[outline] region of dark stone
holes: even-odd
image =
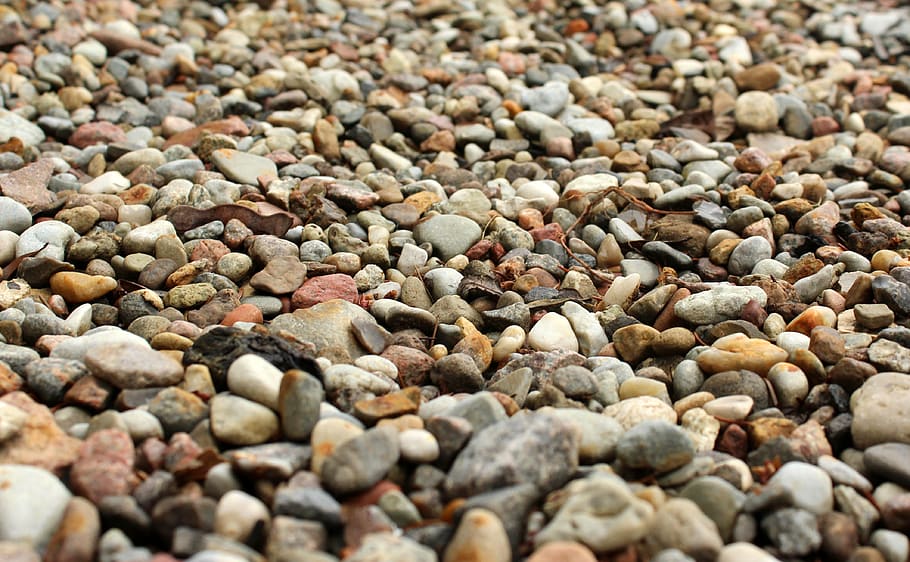
[[[342,523],[341,505],[331,495],[321,488],[306,486],[290,486],[279,489],[275,496],[273,507],[274,514],[291,516],[300,519],[318,521],[329,527],[339,527]]]
[[[208,497],[197,497],[185,495],[178,495],[164,498],[156,504],[151,514],[153,530],[164,544],[170,545],[175,531],[178,527],[188,527],[206,532],[212,532],[217,501]]]
[[[886,304],[899,315],[906,316],[910,316],[910,286],[900,282],[887,275],[882,275],[872,279],[872,288],[875,299],[878,303]]]
[[[255,354],[265,359],[280,370],[299,369],[319,376],[321,371],[314,359],[301,345],[275,336],[226,327],[217,327],[199,337],[184,354],[184,365],[199,363],[205,365],[209,368],[212,378],[219,390],[226,390],[226,373],[232,362],[243,354]]]
[[[710,376],[702,385],[700,390],[710,392],[718,397],[740,394],[744,394],[753,398],[755,411],[762,410],[769,407],[771,403],[768,389],[763,378],[757,374],[750,371],[742,370],[738,371],[726,371]]]
[[[104,528],[118,528],[134,541],[141,542],[147,541],[151,533],[151,520],[133,496],[122,495],[118,496],[108,496],[99,503],[99,512]]]

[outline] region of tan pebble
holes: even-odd
[[[62,297],[71,304],[80,304],[100,298],[113,290],[117,287],[117,281],[111,277],[92,275],[76,272],[59,272],[51,276],[50,281],[51,290]]]
[[[651,379],[640,377],[633,377],[623,382],[619,390],[620,399],[624,400],[629,398],[643,396],[651,396],[663,399],[668,397],[667,387],[664,383]]]
[[[184,351],[193,346],[193,340],[180,335],[168,332],[162,332],[157,334],[151,339],[150,343],[153,349],[160,350],[177,350]]]
[[[464,317],[459,317],[455,323],[461,329],[462,339],[453,347],[453,353],[465,353],[471,357],[481,372],[485,371],[491,364],[493,356],[492,349],[492,345],[489,339],[478,330],[471,321]]]
[[[595,555],[585,546],[579,543],[571,541],[557,541],[545,544],[536,550],[532,556],[528,559],[528,562],[597,562]]]
[[[703,405],[703,409],[710,414],[717,417],[729,420],[738,420],[745,419],[753,409],[754,401],[750,396],[744,395],[728,395],[711,400]]]
[[[676,412],[678,416],[682,417],[688,410],[695,408],[699,408],[711,401],[715,400],[715,396],[711,393],[706,391],[699,391],[685,397],[677,401],[673,404],[673,408]]]
[[[470,510],[463,516],[453,537],[445,551],[443,562],[510,562],[512,558],[509,538],[501,521],[495,514],[488,510],[481,508],[475,508]]]
[[[889,272],[902,258],[898,253],[892,250],[883,249],[876,252],[872,256],[871,260],[872,269],[878,271],[882,271]]]
[[[744,334],[738,333],[722,337],[715,342],[713,347],[701,353],[696,360],[699,367],[707,374],[713,374],[725,371],[744,369],[749,370],[764,376],[773,365],[787,359],[788,355],[787,351],[765,340],[750,338]]]

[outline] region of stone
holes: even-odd
[[[129,435],[117,429],[106,429],[91,434],[82,444],[78,457],[72,467],[70,474],[70,484],[76,492],[98,505],[107,497],[129,495],[136,483],[136,477],[133,473],[135,452],[132,440]]]
[[[71,271],[63,271],[53,274],[50,278],[50,287],[53,292],[63,297],[70,304],[80,304],[96,300],[116,289],[118,285],[117,280],[110,277],[99,275],[92,275]]]
[[[880,444],[892,442],[910,444],[910,424],[908,406],[910,399],[910,376],[902,373],[879,373],[867,379],[863,385],[850,397],[850,409],[853,415],[853,422],[851,426],[851,433],[856,447],[863,449]]]
[[[669,548],[675,548],[696,560],[702,562],[713,562],[724,544],[713,521],[706,516],[693,501],[683,498],[671,498],[657,509],[651,528],[645,540],[648,550],[655,554]]]
[[[578,436],[571,425],[557,418],[543,414],[526,414],[493,424],[474,436],[456,458],[446,480],[445,487],[448,494],[455,497],[471,496],[508,485],[529,483],[546,492],[557,488],[565,483],[578,465]]]
[[[348,494],[365,490],[377,483],[384,477],[399,458],[398,437],[395,429],[385,426],[369,430],[340,444],[324,461],[321,471],[321,478],[326,488],[336,494]]]
[[[595,474],[587,478],[576,480],[569,484],[564,491],[567,497],[553,518],[534,538],[536,546],[558,541],[575,541],[587,546],[596,554],[617,550],[644,538],[649,531],[654,519],[654,506],[633,494],[626,483],[616,476]]]
[[[616,454],[623,467],[659,473],[669,472],[691,461],[695,454],[695,448],[689,436],[683,429],[664,420],[649,420],[638,424],[624,433],[617,443]]]
[[[121,342],[103,346],[99,345],[87,351],[84,357],[85,363],[92,375],[121,389],[135,389],[175,385],[183,378],[184,370],[181,364],[164,353],[143,346],[125,342]]]
[[[47,186],[53,172],[54,166],[50,159],[41,159],[20,169],[0,177],[0,193],[22,204],[31,212],[37,212],[50,206],[56,199],[56,194],[48,189]],[[3,120],[3,114],[0,112],[0,124]]]
[[[253,354],[247,354],[236,358],[228,369],[227,376],[227,385],[229,390],[235,394],[266,406],[276,411],[278,410],[279,392],[284,373],[260,356]]]
[[[882,443],[870,447],[865,450],[863,456],[863,463],[870,474],[905,487],[910,486],[910,474],[905,463],[901,460],[910,450],[910,444],[902,443]]]
[[[268,533],[269,524],[271,519],[269,510],[263,502],[257,498],[239,490],[230,490],[219,499],[215,512],[213,529],[216,534],[241,543],[247,542],[252,537],[253,533]]]
[[[42,468],[15,464],[1,464],[0,469],[0,536],[0,541],[20,541],[33,546],[36,550],[43,550],[48,544],[53,534],[63,520],[72,495],[66,487],[56,476]]]
[[[776,102],[770,94],[762,91],[748,91],[739,95],[736,100],[734,110],[734,115],[738,126],[750,132],[768,132],[776,129],[779,116]]]
[[[699,354],[696,359],[699,369],[708,374],[741,369],[752,371],[764,376],[772,366],[787,359],[789,354],[783,349],[765,340],[754,338],[750,338],[744,334],[739,333],[725,336],[715,341],[712,347]]]
[[[259,185],[259,178],[273,178],[278,176],[277,167],[274,162],[265,157],[226,148],[221,148],[212,152],[210,156],[212,162],[228,179],[241,183],[253,185]]]
[[[694,479],[682,489],[680,496],[690,500],[696,504],[704,514],[715,523],[720,537],[725,540],[732,536],[738,516],[746,499],[746,495],[727,481],[716,476],[705,476]]]
[[[819,515],[832,511],[834,503],[832,480],[822,469],[804,462],[793,461],[786,463],[775,473],[759,495],[749,497],[744,507],[748,511],[753,511],[768,501],[779,502],[783,498],[787,505]]]
[[[432,246],[435,254],[441,259],[446,261],[457,255],[465,253],[470,247],[480,239],[482,233],[479,225],[468,218],[456,215],[437,215],[417,225],[413,230],[415,239],[420,243],[429,242]]]
[[[432,549],[404,536],[397,536],[391,533],[371,533],[364,538],[358,549],[345,559],[351,562],[379,562],[383,560],[394,560],[404,562],[435,562],[439,559]]]
[[[664,401],[652,396],[636,396],[611,405],[604,409],[603,414],[617,420],[626,431],[647,420],[662,420],[675,424],[677,420],[677,415],[674,409]]]
[[[474,508],[464,514],[442,558],[443,562],[457,562],[467,560],[475,560],[479,562],[509,562],[512,558],[511,548],[508,536],[499,517],[488,510],[481,508]]]
[[[277,409],[280,415],[282,431],[286,438],[293,441],[307,441],[315,425],[319,419],[320,405],[324,397],[324,391],[321,382],[314,376],[303,371],[294,369],[286,371],[280,383],[277,401]]]
[[[0,443],[0,464],[15,464],[30,465],[51,471],[58,472],[69,466],[76,460],[80,445],[80,441],[68,435],[59,427],[50,411],[46,406],[36,403],[27,395],[20,391],[15,391],[0,397],[1,401],[26,413],[28,417],[16,435]]]
[[[578,340],[569,321],[563,315],[550,311],[534,324],[528,334],[527,343],[534,349],[540,351],[550,351],[561,349],[572,351],[578,351]]]
[[[257,403],[238,396],[223,393],[215,396],[210,402],[210,416],[211,430],[214,437],[230,445],[254,445],[265,443],[279,434],[280,426],[277,414],[267,407]]]
[[[49,543],[45,558],[48,562],[65,562],[94,559],[101,530],[101,522],[98,510],[92,503],[82,497],[73,497],[68,504],[61,521]]]
[[[735,287],[731,286],[721,286],[711,290],[693,294],[682,299],[674,305],[674,310],[678,318],[697,326],[708,324],[714,324],[726,320],[731,320],[739,318],[743,309],[750,300],[757,301],[762,308],[767,304],[768,296],[761,288],[752,286]]]

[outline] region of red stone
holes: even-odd
[[[123,142],[127,140],[126,132],[118,126],[108,121],[97,121],[83,124],[78,127],[72,134],[69,139],[69,144],[81,149],[90,146],[98,144],[109,144],[117,142]]]
[[[230,312],[223,318],[221,323],[226,326],[232,326],[238,322],[250,322],[260,324],[263,322],[263,315],[261,310],[253,304],[242,304]]]
[[[105,497],[129,494],[136,483],[136,477],[133,472],[135,450],[132,440],[125,432],[115,429],[106,429],[92,434],[85,440],[80,448],[78,457],[72,468],[70,475],[70,484],[74,491],[98,505]]]
[[[232,251],[224,244],[217,240],[207,239],[203,239],[196,244],[190,257],[191,261],[206,259],[211,260],[214,264],[219,259]]]
[[[563,236],[563,231],[561,227],[558,223],[550,223],[543,226],[544,227],[534,228],[529,231],[535,243],[539,242],[542,240],[550,240],[559,241]]]
[[[177,144],[192,147],[196,145],[205,132],[217,133],[228,135],[244,136],[249,134],[249,129],[239,117],[232,116],[222,120],[212,121],[185,131],[179,133],[169,138],[164,144],[162,150]]]
[[[430,371],[435,364],[433,358],[420,350],[398,345],[391,345],[382,352],[381,356],[389,360],[397,366],[399,374],[399,383],[403,386],[420,386],[427,383]]]
[[[338,298],[354,303],[359,302],[359,297],[356,284],[351,276],[344,274],[331,274],[309,279],[298,289],[294,293],[291,300],[292,309],[307,308],[319,303]]]
[[[741,459],[745,458],[749,449],[748,436],[745,430],[736,424],[731,424],[724,430],[719,439],[715,448],[718,452],[724,452]]]
[[[840,126],[836,120],[829,116],[820,116],[813,119],[811,126],[812,126],[813,137],[818,137],[835,133],[840,131]]]
[[[472,260],[483,260],[493,245],[492,241],[486,239],[482,239],[469,248],[465,253],[466,257]]]

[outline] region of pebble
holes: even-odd
[[[905,423],[907,419],[905,410],[910,391],[910,381],[904,373],[881,373],[870,377],[850,399],[851,410],[853,414],[851,429],[852,438],[857,447],[863,449],[875,445],[892,442],[910,444],[910,427]],[[885,418],[890,421],[884,423]]]
[[[903,561],[906,551],[905,390],[910,354],[905,184],[910,174],[904,7],[875,4],[859,9],[817,1],[801,12],[763,2],[472,5],[462,11],[440,2],[364,6],[320,0],[310,6],[174,2],[154,10],[126,0],[116,6],[36,4],[0,15],[0,82],[4,91],[0,122],[0,469],[31,465],[80,498],[57,502],[54,521],[10,510],[42,533],[41,545],[0,541],[0,559],[206,561],[270,560],[603,559],[647,557],[656,561],[813,559]]]
[[[566,350],[573,351],[578,351],[579,347],[578,339],[573,330],[570,321],[564,316],[554,312],[549,312],[539,319],[528,333],[527,340],[528,345],[534,349],[540,351]]]
[[[5,464],[0,467],[0,476],[4,484],[0,493],[2,499],[0,511],[0,537],[4,541],[20,541],[30,545],[39,550],[45,549],[58,526],[63,519],[72,495],[63,482],[46,470],[32,466],[12,464]]]
[[[174,385],[183,378],[184,370],[181,364],[163,353],[146,347],[128,342],[120,342],[94,346],[83,355],[83,359],[92,375],[119,388],[126,389],[136,389]]]

